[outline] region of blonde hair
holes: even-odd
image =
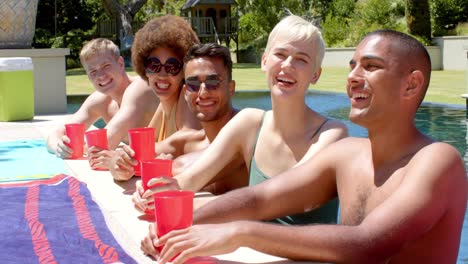
[[[310,22],[298,16],[294,15],[289,15],[282,19],[273,29],[269,35],[267,45],[265,51],[265,55],[269,56],[268,55],[274,43],[277,39],[280,36],[287,39],[292,42],[297,41],[305,41],[311,43],[317,51],[316,62],[316,67],[320,68],[324,57],[325,51],[325,44],[321,33],[319,29]]]
[[[80,55],[80,61],[83,66],[85,66],[86,62],[86,60],[93,56],[99,55],[103,55],[107,53],[111,55],[117,60],[120,56],[120,52],[118,46],[115,44],[110,40],[103,38],[96,38],[86,43],[81,50]]]

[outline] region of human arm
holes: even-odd
[[[112,150],[116,148],[124,138],[126,138],[129,129],[139,127],[146,127],[149,123],[159,104],[159,100],[153,90],[149,87],[145,81],[140,78],[134,78],[131,83],[126,89],[123,95],[120,107],[118,111],[108,123],[106,126],[109,148]]]
[[[463,163],[455,149],[445,144],[438,144],[427,147],[415,155],[404,170],[404,176],[399,186],[365,216],[364,220],[356,225],[313,225],[298,227],[290,227],[244,221],[227,223],[220,226],[205,225],[193,226],[187,229],[170,233],[160,238],[156,245],[165,244],[160,263],[164,263],[178,252],[184,251],[174,263],[194,255],[215,254],[228,252],[240,246],[246,246],[266,253],[293,259],[303,259],[342,263],[384,263],[404,250],[415,250],[418,240],[430,239],[432,230],[441,229],[437,226],[455,210],[462,219],[466,205],[466,174]],[[222,218],[215,219],[215,213],[222,215],[223,211],[211,211],[212,219],[200,218],[199,214],[194,217],[196,222],[218,222],[242,218],[237,211],[230,214],[238,217]],[[252,202],[246,207],[259,207],[257,200],[247,199]],[[275,178],[260,185],[266,186],[273,181],[279,182]],[[256,216],[253,211],[246,215],[252,218]],[[215,229],[220,230],[219,234],[212,233]],[[260,214],[264,214],[266,210],[260,209]],[[297,171],[304,165],[290,171]],[[246,211],[240,205],[239,210]],[[416,254],[410,251],[406,255]],[[271,206],[276,207],[275,203],[270,203]],[[283,199],[291,199],[283,195]],[[439,159],[442,154],[444,159]],[[218,199],[211,204],[217,203]]]
[[[79,109],[72,115],[68,118],[66,122],[67,124],[76,123],[81,123],[85,124],[85,128],[88,128],[103,115],[105,110],[108,106],[110,104],[111,98],[99,92],[94,92],[89,96],[88,96]],[[70,139],[65,135],[65,128],[64,124],[59,124],[48,136],[46,145],[49,152],[55,154],[59,157],[64,158],[68,158],[72,155],[72,150],[64,143],[70,143]]]
[[[218,174],[225,167],[234,159],[240,156],[247,164],[250,159],[253,151],[253,147],[255,143],[257,130],[260,124],[264,111],[256,109],[244,109],[235,116],[223,127],[210,145],[195,163],[186,170],[174,177],[178,182],[179,186],[183,189],[187,190],[198,191],[211,182]]]

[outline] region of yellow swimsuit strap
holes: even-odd
[[[159,133],[157,142],[160,142],[166,138],[166,123],[165,112],[163,111],[162,121]]]

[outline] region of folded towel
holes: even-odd
[[[90,192],[83,183],[74,178],[62,174],[50,179],[26,182],[6,183],[0,184],[0,195],[2,215],[0,219],[0,233],[3,237],[0,241],[0,263],[136,263],[120,246],[108,228],[102,213],[97,205],[91,198]]]

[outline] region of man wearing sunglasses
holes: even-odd
[[[185,57],[184,72],[185,78],[184,93],[185,99],[190,109],[201,123],[203,127],[203,136],[199,138],[200,131],[184,130],[177,132],[169,138],[158,144],[157,148],[176,157],[173,164],[173,175],[177,175],[198,159],[201,153],[216,137],[219,132],[238,111],[232,106],[231,99],[235,91],[235,83],[232,79],[232,64],[229,49],[217,44],[212,43],[208,44],[197,44],[190,49]],[[247,171],[243,158],[239,156],[233,159],[230,164],[215,177],[205,189],[215,194],[219,194],[248,185]],[[133,200],[137,209],[143,212],[147,209],[152,209],[152,205],[147,203],[146,198],[152,195],[150,191],[144,192],[141,186],[141,182],[137,182],[137,188]]]
[[[146,82],[139,77],[129,76],[125,71],[124,61],[120,54],[119,49],[111,40],[99,38],[91,41],[82,48],[80,55],[80,59],[89,79],[96,91],[89,95],[77,112],[67,119],[66,123],[84,123],[87,129],[101,117],[106,123],[109,149],[113,149],[126,137],[128,128],[147,126],[159,104],[158,98]],[[73,151],[64,144],[69,142],[69,138],[65,134],[65,129],[62,123],[49,136],[47,142],[48,150],[61,158],[69,158]],[[111,153],[105,150],[91,148],[88,157],[93,156],[91,167],[106,167]]]

